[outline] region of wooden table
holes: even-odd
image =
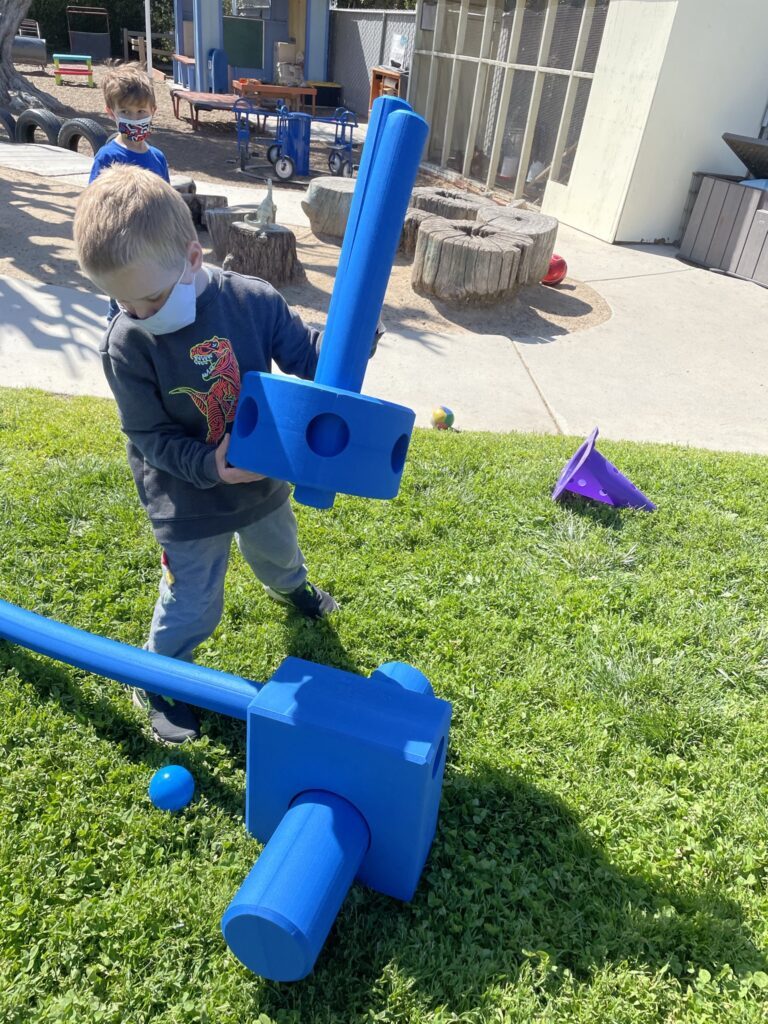
[[[262,96],[277,99],[285,99],[289,108],[298,110],[301,104],[302,97],[310,97],[313,117],[316,113],[317,88],[310,86],[291,86],[260,83],[256,85],[249,85],[243,86],[239,80],[234,80],[233,89],[235,93],[242,97],[255,97]]]

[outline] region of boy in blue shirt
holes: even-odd
[[[89,179],[89,184],[93,182],[103,170],[116,164],[134,165],[155,173],[170,183],[168,166],[164,153],[146,142],[151,130],[151,120],[156,108],[153,86],[149,78],[137,64],[127,64],[108,68],[102,82],[102,88],[107,112],[115,121],[119,134],[99,149],[95,156]],[[119,310],[114,298],[110,298],[107,316],[107,324],[111,322]]]
[[[148,144],[146,140],[151,132],[151,121],[156,109],[153,86],[146,74],[137,65],[122,65],[107,69],[102,86],[107,113],[114,119],[119,133],[117,137],[108,142],[96,153],[89,178],[89,184],[106,168],[115,164],[132,164],[153,172],[170,182],[167,160],[160,150]]]

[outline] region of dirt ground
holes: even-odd
[[[581,282],[568,278],[557,289],[538,286],[523,289],[513,302],[491,306],[456,309],[416,294],[410,286],[410,263],[399,256],[392,271],[382,316],[387,326],[395,331],[462,332],[548,339],[589,328],[610,318],[610,308],[597,292]],[[92,290],[77,266],[72,240],[71,221],[79,187],[0,168],[0,207],[5,212],[0,222],[0,273],[47,284]],[[174,118],[167,82],[156,85],[157,106],[152,142],[165,153],[172,173],[194,177],[200,192],[215,192],[216,183],[243,186],[243,179],[234,163],[236,149],[233,116],[226,112],[203,113],[198,132],[193,131],[189,120]],[[307,282],[280,289],[306,322],[316,325],[324,322],[338,262],[339,248],[317,238],[308,230],[296,230],[298,254],[306,270]],[[66,106],[65,116],[91,116],[107,129],[113,126],[103,110],[102,92],[79,83],[56,86],[51,72],[21,68],[33,83]],[[318,145],[312,168],[326,173],[327,149]],[[199,233],[209,262],[217,263],[208,246],[207,232]],[[275,191],[279,222],[280,186]],[[94,69],[97,84],[103,69]]]

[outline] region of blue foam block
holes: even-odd
[[[261,841],[268,840],[297,796],[311,790],[323,790],[345,799],[362,815],[370,833],[370,844],[357,872],[357,880],[381,892],[403,900],[412,899],[435,832],[452,706],[436,697],[294,658],[287,658],[248,709],[246,827]]]
[[[415,417],[413,410],[368,396],[354,395],[337,389],[277,375],[252,372],[244,375],[240,399],[228,456],[233,465],[297,484],[306,491],[317,488],[320,501],[307,502],[323,508],[329,473],[333,475],[333,489],[349,494],[373,498],[393,498],[398,491]]]

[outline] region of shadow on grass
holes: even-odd
[[[522,983],[554,997],[564,982],[566,972],[585,985],[606,966],[652,975],[664,969],[684,989],[695,981],[698,968],[716,969],[727,962],[737,976],[766,968],[765,958],[752,942],[736,904],[713,891],[694,892],[659,886],[641,875],[617,869],[580,825],[572,811],[556,797],[515,778],[491,771],[473,779],[447,778],[437,836],[414,901],[408,906],[354,886],[310,978],[294,985],[274,985],[254,991],[254,1008],[284,1020],[308,1021],[321,1005],[329,1020],[357,1020],[382,1011],[382,979],[395,970],[415,1005],[434,1010],[444,1006],[457,1015],[485,1004],[489,989]]]

